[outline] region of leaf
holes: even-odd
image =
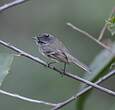
[[[104,50],[97,55],[93,61],[90,66],[91,71],[92,69],[92,74],[88,74],[88,73],[83,75],[85,76],[82,78],[89,80],[89,81],[93,81],[94,82],[98,80],[96,79],[100,79],[98,78],[106,74],[105,71],[110,70],[110,68],[111,64],[115,61],[115,57],[114,56],[111,52],[106,49]],[[115,52],[115,43],[113,44],[111,49],[114,54]]]
[[[112,36],[115,35],[115,23],[113,24],[112,24],[108,26],[108,30],[111,32]]]
[[[106,21],[107,25],[107,29],[111,32],[112,36],[115,35],[115,16],[113,16]]]
[[[8,74],[11,67],[12,61],[13,63],[14,55],[13,54],[3,53],[1,53],[0,56],[0,86],[1,86],[4,79]]]
[[[94,82],[96,81],[101,77],[106,74],[107,74],[110,69],[111,64],[115,61],[115,58],[113,54],[109,51],[105,49],[106,50],[104,50],[97,55],[94,60],[90,66],[91,70],[92,70],[92,74],[84,74],[84,77],[83,78],[90,81]],[[83,106],[88,97],[92,91],[90,89],[89,91],[82,95],[77,102],[77,108],[81,110],[83,109]],[[86,88],[86,84],[83,84],[80,86],[80,90],[84,89],[85,86]],[[113,53],[115,53],[115,43],[113,44],[111,50],[112,48]]]

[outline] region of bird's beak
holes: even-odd
[[[37,40],[37,37],[32,37],[33,40]]]
[[[35,37],[37,36],[31,38],[37,43],[37,44],[42,42],[40,41],[39,37]]]

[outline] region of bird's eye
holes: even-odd
[[[49,37],[49,34],[46,34],[45,37]]]

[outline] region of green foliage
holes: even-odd
[[[0,56],[0,86],[1,86],[4,79],[8,74],[11,67],[11,65],[13,61],[14,57],[12,54],[5,53],[1,53]]]
[[[106,21],[107,23],[107,27],[109,31],[110,31],[112,36],[115,35],[115,16],[113,16]]]

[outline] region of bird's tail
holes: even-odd
[[[89,73],[91,73],[91,71],[89,67],[81,62],[76,58],[72,56],[69,54],[68,57],[70,58],[70,62],[76,65],[84,70]]]

